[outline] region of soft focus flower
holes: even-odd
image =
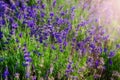
[[[33,20],[29,20],[27,23],[28,26],[32,28],[33,26],[34,28],[35,24]]]
[[[13,23],[12,26],[13,29],[17,29],[18,25],[17,23]]]
[[[8,68],[7,66],[3,74],[3,76],[5,80],[8,80],[9,73]]]
[[[22,37],[22,33],[20,33],[19,35],[20,39]]]
[[[72,66],[72,62],[69,62],[67,66],[67,68],[65,72],[65,74],[68,78],[70,74],[72,72],[73,72]]]
[[[63,11],[59,14],[62,16],[66,15],[65,14],[65,12]]]
[[[102,76],[98,74],[95,74],[94,77],[96,79],[100,78]]]
[[[52,12],[50,12],[50,16],[53,17],[54,15],[54,13]]]
[[[3,38],[3,34],[0,30],[0,39],[2,39]]]
[[[45,9],[45,4],[43,4],[41,5],[42,9]]]
[[[114,51],[110,51],[109,56],[108,54],[108,58],[111,58],[115,56],[115,52]]]
[[[112,65],[113,63],[111,59],[109,59],[109,64]]]
[[[120,44],[118,44],[117,43],[116,48],[120,49]]]
[[[43,19],[45,15],[45,13],[41,11],[40,15]]]
[[[17,37],[16,40],[17,44],[19,41]]]
[[[50,47],[54,50],[56,50],[55,46],[53,45]]]
[[[107,48],[104,48],[104,52],[106,53],[107,52]]]
[[[53,0],[53,7],[57,6],[56,5],[56,0]]]
[[[75,6],[72,6],[71,8],[71,12],[73,12],[75,10]]]

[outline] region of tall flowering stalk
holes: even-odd
[[[71,74],[73,71],[72,65],[73,63],[71,57],[68,59],[68,63],[66,68],[65,75],[67,78],[70,78]]]
[[[24,44],[23,53],[24,51],[24,56],[26,69],[26,78],[30,79],[31,69],[31,64],[32,58],[31,60],[30,54],[27,50],[26,44],[25,46]]]
[[[3,75],[3,76],[5,80],[10,80],[8,78],[9,74],[8,67],[6,67],[4,72]]]

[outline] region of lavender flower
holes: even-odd
[[[8,68],[7,66],[3,74],[3,76],[5,80],[8,80],[9,73]]]
[[[96,79],[100,78],[102,76],[98,74],[95,74],[94,77]]]
[[[37,80],[37,77],[36,76],[32,76],[32,80]]]
[[[19,41],[17,37],[16,40],[17,44]]]
[[[107,52],[107,48],[104,48],[104,52],[106,53]]]
[[[45,13],[41,11],[40,15],[43,19],[45,15]]]
[[[120,44],[118,44],[117,43],[116,48],[120,49]]]
[[[96,65],[94,66],[98,67],[100,63],[99,59],[98,61],[97,59],[95,63]]]
[[[52,12],[50,12],[50,16],[53,17],[54,15],[54,13]]]
[[[19,35],[20,39],[22,37],[22,33],[20,33]]]
[[[93,63],[94,61],[92,60],[94,59],[90,57],[89,59],[88,57],[87,64],[90,69],[91,66],[92,68],[94,64]]]
[[[33,26],[34,28],[35,24],[33,20],[29,20],[27,23],[28,26],[32,28]]]
[[[42,54],[36,50],[34,50],[33,53],[37,54],[39,56],[43,55]]]
[[[24,44],[24,48],[23,49],[25,62],[24,65],[26,68],[26,78],[30,78],[30,74],[31,72],[30,67],[32,60],[30,56],[30,54],[27,49],[26,44]]]
[[[53,7],[57,6],[56,5],[56,0],[54,0],[53,3]]]
[[[59,14],[62,16],[66,15],[65,14],[65,12],[63,11]]]
[[[55,46],[53,45],[50,47],[54,50],[56,50]]]
[[[115,52],[114,51],[110,51],[109,56],[108,54],[108,58],[111,58],[115,56]]]
[[[41,7],[43,9],[45,9],[45,4],[42,4]]]
[[[4,21],[3,19],[1,22],[2,25],[5,25],[6,23],[5,19]]]
[[[67,66],[67,68],[65,74],[68,78],[70,74],[72,72],[73,72],[72,66],[72,62],[69,62]]]
[[[111,59],[109,59],[109,64],[112,65],[113,63]]]
[[[3,38],[3,34],[0,30],[0,39],[2,39]]]
[[[71,8],[71,12],[73,12],[75,10],[75,6],[72,6]]]

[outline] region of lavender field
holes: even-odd
[[[106,13],[104,10],[104,14],[102,11],[104,6],[101,7],[103,0],[46,0],[0,0],[0,80],[120,80],[120,40],[119,35],[120,33],[118,27],[119,21],[115,22],[116,17],[119,20],[117,16],[114,18],[114,15],[110,16],[110,12]],[[113,28],[117,28],[114,30]]]

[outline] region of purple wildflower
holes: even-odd
[[[17,23],[13,23],[12,26],[13,29],[17,29],[18,25]]]
[[[45,13],[41,11],[40,15],[43,19],[45,15]]]
[[[111,65],[113,64],[113,63],[111,59],[109,61],[110,66]]]
[[[0,39],[2,39],[3,38],[3,34],[0,30]]]
[[[62,11],[60,14],[62,16],[66,15],[64,14],[66,13]]]
[[[65,41],[64,41],[63,45],[66,47],[68,43]]]
[[[35,26],[35,24],[33,20],[29,20],[31,21],[27,21],[29,22],[27,23],[30,28],[31,26],[31,28]]]
[[[56,4],[56,0],[54,0],[53,2],[53,6],[54,8]]]
[[[120,49],[120,44],[118,44],[117,43],[116,48]]]
[[[41,7],[43,9],[45,9],[45,4],[42,4]]]
[[[68,77],[69,76],[71,72],[73,72],[72,66],[72,62],[69,62],[67,66],[67,68],[65,72],[65,75]]]
[[[3,25],[5,25],[6,21],[4,20],[2,20],[1,23]]]
[[[7,79],[9,74],[8,67],[6,67],[5,72],[4,70],[3,77],[6,79],[4,80],[9,80]]]
[[[32,76],[32,80],[37,80],[37,77],[36,76]]]
[[[71,9],[71,13],[72,12],[75,10],[75,6],[74,5]]]
[[[50,12],[50,16],[53,17],[54,15],[54,13],[52,12]]]
[[[22,33],[20,33],[19,35],[20,39],[22,37]]]
[[[17,44],[19,41],[17,37],[16,40]]]
[[[107,56],[110,58],[114,57],[115,56],[115,52],[114,51],[110,51],[109,55]]]
[[[100,61],[98,60],[96,60],[95,65],[97,68],[99,65]]]
[[[55,46],[53,45],[50,47],[54,50],[56,50]]]

